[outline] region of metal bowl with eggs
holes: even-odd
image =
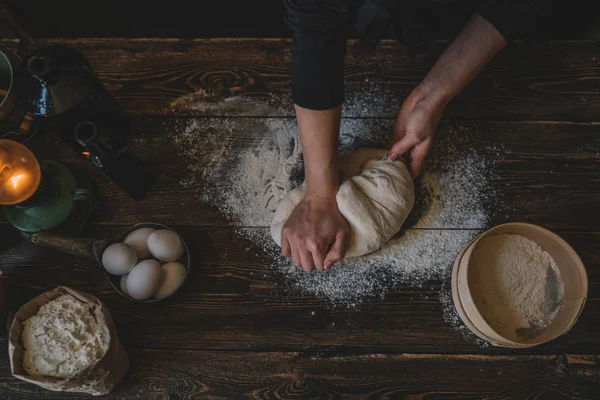
[[[109,281],[113,288],[123,296],[133,301],[148,303],[161,301],[169,297],[179,290],[186,280],[190,270],[190,257],[189,250],[183,238],[174,230],[162,224],[147,222],[134,225],[117,236],[112,244],[103,249],[101,257],[97,257],[104,268]]]

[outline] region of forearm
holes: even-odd
[[[326,110],[310,110],[296,105],[295,107],[304,157],[306,196],[335,197],[339,185],[338,164],[338,147],[341,116],[341,106]]]
[[[486,19],[475,13],[471,19],[461,32],[452,42],[439,59],[419,86],[423,96],[433,97],[443,107],[465,87],[481,70],[506,44],[504,37]]]

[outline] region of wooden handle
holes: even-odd
[[[30,236],[29,239],[34,244],[54,249],[66,253],[99,261],[99,257],[109,241],[106,240],[97,240],[90,238],[77,238],[67,237],[48,232],[40,232]]]

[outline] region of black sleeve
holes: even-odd
[[[552,0],[483,0],[479,5],[476,12],[486,19],[502,34],[507,42],[523,37],[530,33],[535,31],[539,19],[549,15]]]
[[[285,10],[285,19],[293,34],[291,51],[293,56],[292,69],[292,99],[298,105],[304,108],[318,110],[328,109],[341,105],[344,97],[344,60],[346,43],[352,24],[352,8],[348,1],[338,0],[284,0]]]

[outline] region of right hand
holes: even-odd
[[[430,94],[419,86],[405,100],[397,117],[393,135],[392,136],[392,145],[389,156],[390,160],[394,161],[403,155],[408,155],[409,159],[408,168],[413,178],[416,178],[420,171],[434,139],[436,129],[444,110],[445,103],[441,95],[434,94]]]
[[[307,195],[294,210],[284,225],[282,232],[281,242],[282,254],[293,259],[295,265],[303,268],[305,272],[310,272],[315,269],[322,271],[331,268],[333,264],[343,258],[348,244],[349,234],[349,224],[339,211],[335,197],[311,196]]]

